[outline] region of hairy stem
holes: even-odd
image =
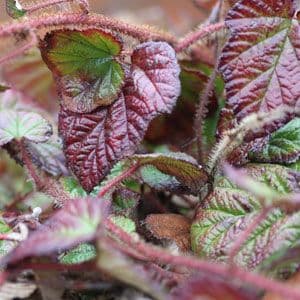
[[[135,164],[123,172],[122,173],[111,180],[102,188],[101,189],[98,194],[98,197],[102,197],[114,187],[121,183],[123,180],[129,177],[139,168],[139,164]]]
[[[279,294],[286,298],[295,299],[300,299],[300,289],[295,288],[287,284],[267,278],[258,274],[252,273],[235,266],[230,269],[225,265],[185,256],[173,255],[164,250],[162,250],[156,247],[148,245],[140,240],[137,240],[132,236],[116,225],[108,219],[105,224],[107,229],[116,236],[124,243],[138,251],[142,254],[148,257],[149,260],[153,262],[159,262],[165,264],[172,264],[172,265],[185,267],[191,269],[198,270],[202,272],[207,272],[225,277],[228,277],[229,271],[231,277],[244,283],[247,283],[253,285],[258,288],[274,292]]]
[[[224,28],[225,27],[225,23],[224,22],[220,22],[218,23],[212,24],[204,27],[200,27],[200,28],[188,34],[179,41],[175,48],[176,52],[180,52],[185,50],[194,43],[198,41],[198,40],[207,36]]]
[[[131,36],[141,41],[154,40],[162,40],[170,43],[175,44],[177,40],[174,36],[154,29],[147,26],[139,26],[131,25],[113,18],[98,14],[83,15],[76,13],[77,14],[60,14],[48,16],[44,16],[43,18],[36,18],[25,20],[21,22],[15,22],[4,25],[0,27],[0,36],[7,36],[21,32],[24,32],[24,30],[39,29],[51,26],[79,26],[93,26],[108,29]]]

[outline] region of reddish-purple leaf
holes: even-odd
[[[64,140],[66,157],[69,166],[78,178],[83,187],[89,191],[102,180],[116,161],[134,153],[138,144],[142,140],[149,123],[154,117],[161,113],[170,112],[180,92],[179,69],[174,51],[168,44],[161,42],[149,42],[140,45],[134,51],[132,57],[132,77],[128,78],[122,93],[119,97],[111,106],[99,108],[92,113],[84,114],[74,113],[62,108],[59,119],[59,127]]]
[[[8,256],[4,257],[2,263],[15,262],[29,256],[36,256],[49,254],[62,249],[68,249],[77,244],[93,239],[97,229],[107,211],[106,202],[93,198],[78,198],[67,202],[63,208],[54,215],[44,224],[35,231],[31,233],[27,239],[19,244]]]
[[[226,23],[232,33],[223,50],[219,67],[225,80],[228,101],[227,107],[232,109],[238,121],[250,113],[263,111],[267,112],[280,106],[287,105],[293,108],[299,107],[300,89],[299,83],[300,79],[300,29],[298,20],[293,17],[294,13],[292,1],[286,0],[241,0],[233,6],[228,15]]]

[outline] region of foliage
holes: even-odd
[[[37,289],[33,299],[56,299],[62,295],[64,299],[190,299],[263,299],[274,294],[283,299],[300,299],[300,288],[289,281],[299,277],[300,205],[300,109],[300,48],[299,5],[297,0],[258,0],[212,1],[204,7],[202,1],[193,1],[206,19],[194,30],[182,37],[147,26],[135,25],[100,14],[90,13],[88,0],[5,1],[6,11],[13,20],[0,26],[0,41],[4,46],[0,55],[0,278],[0,295],[6,295],[10,286],[12,298],[27,298]]]

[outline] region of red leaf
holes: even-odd
[[[59,118],[59,127],[64,140],[66,156],[69,166],[78,178],[84,188],[89,191],[105,177],[114,163],[122,158],[134,153],[138,144],[142,140],[149,123],[158,114],[171,111],[180,92],[179,69],[174,51],[168,44],[161,42],[150,42],[142,44],[135,49],[132,56],[132,78],[128,78],[122,93],[119,98],[111,106],[99,108],[92,113],[86,114],[73,113],[62,108]]]
[[[300,29],[298,21],[293,18],[293,13],[292,1],[284,0],[241,0],[230,10],[226,22],[231,32],[230,38],[224,48],[219,66],[225,80],[228,100],[228,108],[232,109],[238,121],[250,113],[257,112],[267,112],[280,106],[287,105],[293,108],[299,106],[300,90],[299,82],[300,78]]]
[[[62,249],[68,249],[77,244],[93,239],[94,236],[99,225],[107,211],[106,202],[91,198],[85,198],[83,199],[75,199],[68,201],[62,209],[61,209],[44,224],[35,231],[31,233],[27,239],[19,244],[11,253],[2,260],[2,263],[6,263],[15,262],[29,256],[36,256],[49,254]]]

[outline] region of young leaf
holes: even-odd
[[[98,29],[89,29],[84,31],[68,30],[61,30],[53,31],[46,35],[45,39],[40,43],[41,52],[44,60],[57,79],[60,93],[61,94],[64,107],[73,112],[86,113],[90,112],[99,106],[109,105],[116,99],[123,85],[125,76],[122,66],[118,63],[116,59],[120,54],[122,50],[122,43],[116,36]]]
[[[49,254],[59,250],[62,250],[70,248],[82,242],[86,242],[93,239],[99,225],[102,221],[107,209],[105,202],[98,199],[88,198],[79,198],[68,201],[62,209],[61,209],[55,214],[43,225],[29,235],[28,239],[20,243],[1,263],[6,263],[15,262],[29,256],[36,256]]]
[[[295,162],[299,158],[300,154],[300,118],[295,118],[287,124],[272,134],[269,138],[266,145],[261,149],[251,152],[249,156],[253,161],[258,161],[282,163],[288,163]]]
[[[295,109],[300,95],[299,83],[300,78],[299,49],[300,51],[299,26],[298,20],[293,17],[294,13],[293,1],[271,0],[241,0],[233,6],[228,15],[226,21],[231,33],[230,37],[223,50],[219,67],[225,80],[228,100],[228,107],[232,109],[238,121],[253,112],[267,112],[285,104]]]
[[[190,250],[190,227],[191,225],[190,220],[183,216],[178,214],[152,214],[147,216],[145,223],[147,230],[156,238],[161,240],[165,239],[167,240],[174,241],[181,250],[181,251],[186,252]]]
[[[83,243],[73,249],[72,249],[68,251],[59,259],[61,263],[66,264],[79,264],[90,260],[95,258],[96,256],[96,251],[95,246],[91,245],[92,244]]]
[[[202,167],[198,165],[195,159],[183,153],[177,152],[179,153],[173,152],[175,153],[159,154],[136,155],[129,159],[138,163],[142,167],[140,173],[143,181],[147,183],[154,188],[161,189],[167,188],[173,190],[180,189],[180,185],[185,191],[185,186],[192,193],[197,194],[203,186],[208,180],[208,175]]]
[[[50,124],[43,118],[37,113],[25,112],[10,110],[4,110],[0,112],[0,147],[8,143],[14,139],[19,140],[24,138],[29,141],[37,143],[46,142],[52,134],[52,128]]]
[[[237,237],[241,235],[247,227],[259,215],[261,208],[261,203],[253,196],[249,193],[241,190],[223,180],[219,181],[213,192],[207,197],[199,208],[193,224],[191,228],[192,242],[192,248],[199,255],[226,262],[230,251]],[[243,245],[235,258],[236,263],[247,268],[252,269],[256,268],[263,262],[279,250],[288,248],[298,241],[300,234],[299,228],[300,220],[300,213],[297,212],[291,215],[285,215],[280,209],[274,209],[269,214],[256,228]],[[251,165],[246,168],[248,175],[273,188],[273,191],[283,194],[299,191],[299,174],[296,174],[286,168],[276,165]]]
[[[132,58],[132,78],[128,79],[118,99],[110,107],[102,107],[89,114],[77,114],[62,108],[59,118],[59,127],[64,141],[66,158],[69,166],[78,178],[81,184],[87,191],[91,191],[108,173],[115,162],[134,153],[138,144],[142,139],[150,121],[158,114],[171,111],[180,92],[179,69],[174,51],[168,44],[161,42],[148,42],[140,45],[134,52]]]
[[[134,233],[136,230],[136,226],[134,222],[129,218],[122,216],[112,216],[111,219],[116,225],[120,227],[125,231],[128,233]]]
[[[6,8],[7,14],[11,17],[15,19],[19,18],[25,15],[26,14],[26,10],[24,10],[18,0],[6,0]]]
[[[134,213],[135,209],[138,204],[140,198],[138,193],[134,192],[129,189],[121,187],[122,188],[119,188],[113,193],[112,198],[112,210],[113,210],[115,214],[119,214],[124,215],[127,217],[129,217]]]

